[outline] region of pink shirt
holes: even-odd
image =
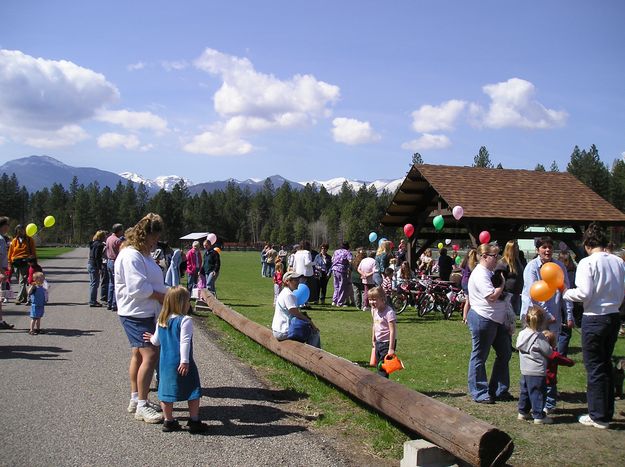
[[[372,307],[373,329],[374,327],[375,338],[377,342],[390,342],[390,322],[396,322],[396,315],[394,310],[388,305],[382,310],[378,310]]]

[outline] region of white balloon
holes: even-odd
[[[451,239],[445,239],[445,244],[447,245],[451,244]]]

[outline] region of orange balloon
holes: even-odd
[[[562,268],[553,262],[548,262],[543,264],[540,270],[540,274],[542,279],[553,289],[561,289],[564,285],[564,273],[562,270]]]
[[[530,294],[531,298],[535,301],[547,301],[552,298],[556,290],[550,286],[545,280],[540,280],[533,283],[530,289]]]

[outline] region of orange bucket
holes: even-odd
[[[404,366],[402,362],[396,354],[391,355],[386,355],[382,363],[378,366],[388,374],[390,374],[398,370],[404,369]]]

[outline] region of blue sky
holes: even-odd
[[[486,145],[493,161],[507,168],[534,168],[538,162],[548,167],[554,159],[564,171],[573,147],[596,145],[604,162],[610,163],[625,153],[625,1],[590,2],[574,0],[513,2],[497,1],[269,1],[112,1],[104,2],[3,0],[0,4],[0,162],[34,154],[48,154],[70,165],[91,166],[115,172],[132,171],[150,178],[174,174],[199,182],[229,178],[262,178],[276,173],[297,181],[341,177],[365,180],[404,177],[413,152],[419,151],[428,164],[470,165],[480,146]]]

